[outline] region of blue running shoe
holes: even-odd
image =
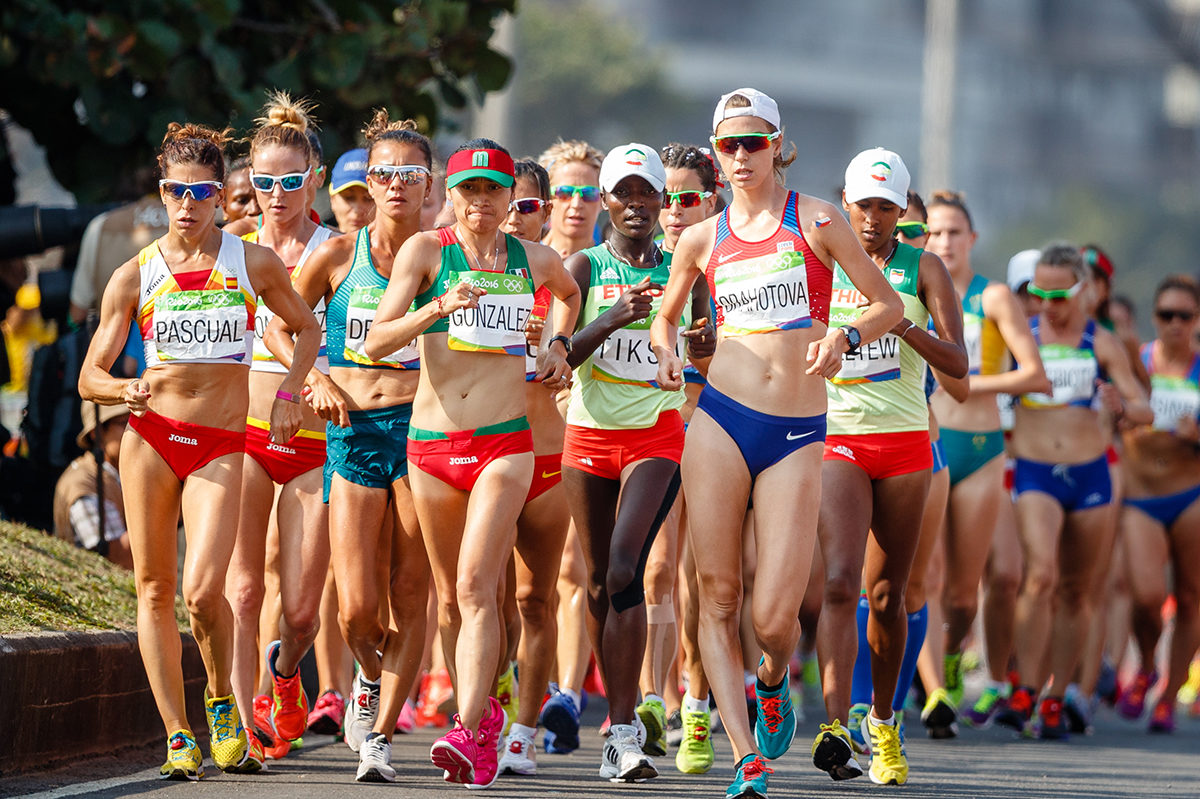
[[[561,691],[556,693],[543,705],[539,722],[548,732],[554,735],[553,745],[556,752],[566,754],[579,748],[580,712],[572,698]],[[551,751],[547,743],[547,752]]]
[[[868,742],[864,737],[861,727],[863,718],[869,713],[870,705],[863,703],[851,705],[848,716],[847,729],[850,734],[852,745],[856,754],[870,754],[870,747]]]
[[[735,769],[735,777],[726,792],[726,799],[767,799],[767,776],[773,772],[761,755],[750,754],[740,761]]]
[[[772,760],[777,759],[787,752],[794,737],[796,722],[794,710],[790,697],[788,675],[786,671],[782,683],[778,688],[768,691],[761,680],[755,679],[757,706],[755,732],[756,743],[764,757]]]

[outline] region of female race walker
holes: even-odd
[[[1039,691],[1051,678],[1052,686],[1038,708],[1040,738],[1067,738],[1062,693],[1071,679],[1084,646],[1094,598],[1111,552],[1116,520],[1103,426],[1110,422],[1095,410],[1098,403],[1114,418],[1131,425],[1149,424],[1154,418],[1121,342],[1086,314],[1081,290],[1088,277],[1077,247],[1053,244],[1043,250],[1027,292],[1040,303],[1041,312],[1029,321],[1054,391],[1050,394],[1025,394],[1016,405],[1011,449],[1015,460],[1013,486],[1025,571],[1015,622],[1017,666],[1022,686],[1014,691],[1008,709],[997,715],[997,722],[1023,727],[1030,721]]]
[[[834,205],[787,190],[780,182],[783,168],[795,158],[782,158],[780,116],[775,101],[754,89],[742,89],[721,97],[714,114],[714,143],[721,169],[730,181],[733,199],[726,211],[683,232],[675,253],[670,281],[652,335],[660,387],[674,391],[682,386],[682,361],[674,354],[676,324],[693,283],[703,273],[715,300],[720,337],[689,433],[682,465],[683,488],[689,498],[688,521],[700,583],[700,643],[704,668],[720,707],[739,708],[745,701],[738,625],[742,590],[740,533],[750,498],[754,501],[758,566],[752,604],[754,632],[765,654],[757,672],[757,718],[754,733],[740,711],[721,714],[738,763],[727,797],[765,797],[769,759],[779,758],[789,747],[796,727],[787,678],[789,660],[799,638],[798,614],[814,549],[820,493],[820,464],[825,431],[825,379],[837,373],[843,354],[879,337],[901,320],[902,305]],[[857,325],[827,330],[833,261],[837,261],[870,303]]]
[[[941,259],[896,240],[893,230],[907,202],[909,173],[901,157],[879,147],[856,155],[846,170],[843,204],[857,238],[904,302],[905,316],[890,332],[854,356],[844,356],[841,372],[830,380],[818,531],[825,568],[824,597],[818,628],[818,647],[826,709],[835,735],[823,735],[813,760],[836,780],[862,774],[837,730],[850,709],[857,636],[855,618],[861,584],[870,603],[867,630],[874,703],[861,722],[862,739],[871,743],[870,779],[877,784],[904,784],[909,773],[893,708],[905,653],[908,620],[904,605],[906,584],[919,540],[933,464],[925,392],[925,362],[956,379],[968,374],[957,295]],[[857,324],[863,299],[839,267],[835,269],[829,324],[838,327]],[[926,332],[931,318],[937,335]]]
[[[233,618],[223,592],[237,533],[248,403],[247,372],[251,356],[257,296],[297,330],[296,359],[268,407],[272,442],[286,446],[303,422],[298,391],[317,354],[320,333],[317,321],[293,290],[281,261],[270,251],[218,230],[214,218],[223,198],[225,134],[201,126],[170,124],[158,157],[161,195],[170,221],[168,233],[115,271],[103,298],[101,320],[79,379],[80,396],[104,405],[125,403],[133,414],[121,446],[123,490],[139,501],[127,503],[126,513],[139,600],[138,641],[155,701],[168,733],[168,759],[159,771],[163,778],[197,779],[202,773],[202,757],[186,719],[180,642],[174,611],[177,577],[176,526],[181,510],[187,543],[183,572],[183,594],[209,682],[204,694],[213,762],[228,772],[247,767],[248,742],[232,692]],[[123,349],[131,321],[138,322],[148,369],[133,381],[113,378],[109,371]]]
[[[365,130],[368,189],[376,204],[374,219],[354,235],[334,238],[316,251],[295,286],[305,302],[327,305],[329,376],[315,370],[309,374],[309,402],[328,423],[329,454],[324,473],[324,497],[329,509],[331,554],[343,636],[361,667],[353,682],[351,706],[346,714],[345,741],[360,757],[358,781],[394,781],[390,742],[400,712],[419,668],[425,633],[429,568],[407,480],[406,440],[420,364],[413,341],[382,356],[367,356],[364,344],[401,245],[419,231],[421,204],[430,191],[431,146],[412,121],[392,122],[385,111],[378,111]],[[287,359],[288,337],[270,339]]]
[[[1122,464],[1128,487],[1123,509],[1123,543],[1133,599],[1133,630],[1142,661],[1132,685],[1123,690],[1117,711],[1129,718],[1141,718],[1148,693],[1158,681],[1154,655],[1163,630],[1162,607],[1167,595],[1165,565],[1172,565],[1176,615],[1167,662],[1167,676],[1149,719],[1150,732],[1174,732],[1175,696],[1186,680],[1190,661],[1200,642],[1200,508],[1200,458],[1196,457],[1200,443],[1200,354],[1196,350],[1195,338],[1200,310],[1200,288],[1192,278],[1177,275],[1164,280],[1155,291],[1154,314],[1158,337],[1142,347],[1141,359],[1151,378],[1150,402],[1154,413],[1154,426],[1134,428],[1125,433]]]
[[[274,738],[268,745],[301,738],[307,726],[308,704],[299,673],[299,662],[317,635],[319,607],[329,555],[327,513],[320,500],[321,471],[325,462],[325,425],[305,403],[302,427],[287,445],[276,444],[270,438],[267,419],[275,394],[287,371],[264,345],[262,337],[274,313],[260,305],[256,311],[254,351],[249,380],[250,403],[247,424],[239,533],[226,583],[235,618],[234,689],[240,708],[253,711],[257,729]],[[251,182],[263,214],[263,226],[242,238],[272,249],[287,266],[294,284],[315,248],[336,233],[308,218],[308,187],[316,156],[309,143],[310,106],[280,93],[271,96],[250,143]],[[262,642],[273,694],[254,697],[260,660],[259,623],[264,597],[268,524],[274,519],[279,540],[277,563],[282,612],[273,636]],[[262,744],[256,735],[250,743],[251,757],[263,762]],[[316,368],[326,368],[323,338]],[[319,321],[325,318],[323,303],[315,308]]]
[[[458,710],[455,727],[432,746],[431,758],[450,781],[487,787],[497,774],[497,747],[506,719],[497,701],[491,696],[501,658],[501,620],[498,601],[503,573],[514,545],[515,525],[530,487],[534,460],[532,437],[525,414],[525,326],[532,309],[534,288],[545,284],[554,296],[550,309],[555,332],[544,352],[538,375],[550,390],[562,389],[569,379],[565,348],[578,311],[578,289],[555,252],[539,244],[524,243],[499,231],[513,197],[514,170],[511,156],[493,141],[478,138],[460,146],[447,163],[447,188],[457,220],[453,226],[412,236],[400,249],[365,348],[368,357],[380,357],[420,336],[421,371],[407,440],[411,486],[439,597],[439,623],[448,663],[453,664]]]

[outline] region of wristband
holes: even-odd
[[[915,323],[910,320],[909,326],[899,335],[899,338],[904,338],[909,331],[915,327]]]
[[[436,297],[437,312],[439,318],[444,318],[445,315],[443,311],[443,296],[439,295],[441,296]]]
[[[281,390],[277,390],[276,394],[276,398],[297,404],[299,404],[301,399],[300,395]]]

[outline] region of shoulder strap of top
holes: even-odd
[[[1153,374],[1153,354],[1154,342],[1150,341],[1142,344],[1139,348],[1139,356],[1148,374]],[[1193,368],[1197,368],[1200,363],[1200,355],[1193,357]]]
[[[367,226],[363,226],[359,231],[356,237],[354,254],[351,269],[353,271],[363,267],[373,266],[370,244],[369,231]]]
[[[253,231],[246,233],[241,236],[242,240],[252,243],[258,243],[259,228]]]
[[[139,266],[143,266],[153,260],[160,253],[158,240],[156,239],[146,246],[139,252],[138,257]]]
[[[1096,327],[1095,319],[1089,318],[1085,325],[1085,329],[1082,335],[1079,347],[1082,350],[1094,351],[1094,347]]]
[[[1039,346],[1041,345],[1040,334],[1040,317],[1037,315],[1031,317],[1029,321],[1030,329],[1035,341]]]
[[[521,240],[510,234],[505,233],[505,243],[507,255],[506,271],[510,273],[517,272],[528,278],[532,278],[527,255],[523,244]]]
[[[804,237],[800,227],[798,209],[798,194],[794,191],[789,191],[784,210],[781,222],[783,228],[796,235]]]
[[[458,240],[452,226],[448,226],[440,228],[436,230],[440,243],[443,248],[452,245],[457,244]]]
[[[716,239],[714,245],[714,249],[722,243],[730,235],[731,231],[728,219],[729,209],[728,205],[720,214],[717,221]]]
[[[1200,353],[1198,353],[1193,355],[1191,366],[1188,375],[1188,380],[1192,382],[1200,383]]]

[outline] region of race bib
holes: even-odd
[[[453,287],[460,282],[466,282],[486,290],[487,294],[479,298],[478,307],[457,309],[449,315],[448,343],[451,350],[482,352],[523,356],[527,354],[525,327],[533,308],[532,282],[527,278],[509,273],[492,273],[471,271],[452,273],[449,285]]]
[[[803,254],[792,249],[717,266],[715,274],[716,302],[723,312],[724,335],[743,335],[811,326],[806,268]]]
[[[1183,377],[1160,375],[1151,375],[1151,385],[1150,404],[1154,414],[1153,429],[1175,433],[1180,419],[1186,417],[1194,419],[1200,417],[1200,387]]]
[[[169,291],[156,297],[153,314],[154,334],[159,359],[164,362],[175,360],[212,360],[221,359],[244,360],[247,329],[246,301],[241,292],[228,290]]]
[[[377,308],[385,290],[383,287],[366,286],[360,285],[353,289],[349,298],[346,312],[343,357],[348,361],[365,366],[387,366],[400,369],[408,369],[419,368],[419,353],[416,340],[382,359],[374,360],[368,357],[365,351],[365,341],[376,314]]]
[[[900,339],[893,334],[888,333],[879,339],[861,346],[858,353],[843,353],[841,371],[830,381],[836,384],[854,384],[885,381],[897,379],[901,376],[900,357]],[[835,271],[831,295],[829,323],[831,328],[855,324],[868,304],[868,300],[853,284],[839,266]]]
[[[658,369],[658,361],[650,346],[650,328],[653,320],[657,315],[657,306],[661,300],[656,299],[654,309],[646,319],[639,320],[610,334],[592,356],[592,377],[598,381],[648,387],[655,386]],[[599,313],[604,313],[609,308],[602,308]]]
[[[253,361],[257,364],[278,364],[277,360],[265,344],[264,338],[267,328],[276,315],[260,300],[257,305],[254,320],[255,324],[253,354]],[[321,331],[321,337],[318,358],[323,358],[327,356],[326,343],[326,311],[325,302],[322,297],[313,311]]]
[[[1090,405],[1099,371],[1094,357],[1073,347],[1052,344],[1041,346],[1040,351],[1046,373],[1053,386],[1053,395],[1041,393],[1024,395],[1022,401],[1025,406],[1048,407],[1071,405]]]

